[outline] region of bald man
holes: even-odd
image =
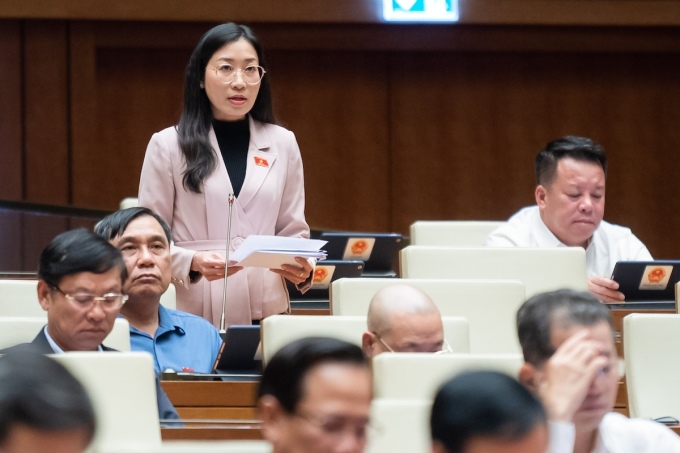
[[[362,335],[362,347],[367,359],[384,352],[425,352],[432,353],[450,350],[444,339],[443,326],[439,310],[427,294],[415,287],[400,284],[386,287],[378,291],[371,300],[367,317],[367,324],[368,330]]]

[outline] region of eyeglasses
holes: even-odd
[[[364,441],[368,438],[368,433],[373,431],[368,418],[364,419],[353,419],[348,417],[333,414],[327,415],[314,414],[307,412],[295,412],[293,415],[301,418],[322,431],[326,435],[340,439],[345,433],[349,433],[356,439],[360,441]]]
[[[441,349],[437,351],[428,351],[420,350],[418,345],[412,346],[398,352],[413,352],[439,354],[452,354],[453,352],[448,342],[444,339],[442,342]],[[395,353],[397,352],[379,335],[374,333],[378,339],[390,352]]]
[[[96,296],[92,294],[83,292],[72,294],[68,294],[63,291],[56,285],[50,284],[50,286],[61,294],[74,305],[81,309],[88,311],[92,309],[97,301],[101,302],[101,305],[104,310],[119,310],[128,298],[128,296],[120,293],[107,293],[101,296]]]
[[[221,64],[214,68],[207,68],[215,71],[216,76],[221,83],[228,84],[232,82],[236,79],[238,73],[240,72],[243,80],[246,84],[253,85],[258,84],[267,72],[261,66],[251,65],[243,69],[236,68],[228,64]]]

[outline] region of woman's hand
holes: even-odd
[[[281,269],[269,269],[273,272],[282,276],[296,285],[298,285],[306,281],[309,277],[313,269],[312,266],[306,258],[300,257],[295,257],[295,261],[299,264],[299,266],[288,264],[283,264]]]
[[[198,252],[193,256],[191,264],[191,270],[201,273],[208,281],[212,281],[224,278],[225,262],[224,258],[219,254],[215,252]],[[243,267],[233,266],[227,267],[227,275],[230,276],[241,270]]]

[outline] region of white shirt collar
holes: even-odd
[[[65,353],[65,351],[57,345],[57,344],[50,335],[48,331],[48,327],[46,325],[44,331],[47,340],[54,352],[54,353],[59,354]],[[103,349],[101,345],[98,346],[98,351],[102,353]]]

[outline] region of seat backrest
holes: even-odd
[[[39,304],[37,296],[37,280],[22,280],[0,279],[0,317],[18,316],[23,317],[41,317],[46,318],[46,313]],[[176,309],[176,290],[172,283],[161,297],[161,303],[167,308]]]
[[[429,422],[432,402],[427,400],[413,400],[373,399],[371,406],[371,426],[376,428],[370,431],[369,442],[366,449],[366,453],[392,453],[396,452],[431,453],[430,427]]]
[[[503,221],[417,221],[410,226],[410,240],[411,245],[424,246],[483,246],[488,235],[493,231],[507,222]]]
[[[433,400],[438,388],[447,379],[463,371],[470,370],[492,370],[505,373],[516,379],[523,362],[522,356],[518,354],[446,354],[439,355],[410,353],[396,354],[384,353],[373,358],[374,398],[422,399]]]
[[[366,316],[321,316],[289,315],[276,315],[265,318],[262,322],[262,339],[263,361],[265,365],[271,357],[282,347],[295,340],[311,336],[319,336],[337,338],[361,346],[362,334],[367,330]],[[462,317],[442,317],[445,338],[454,352],[463,353],[469,352],[469,323]]]
[[[628,397],[628,405],[631,417],[656,418],[668,415],[680,420],[680,388],[677,381],[680,374],[680,360],[677,359],[680,342],[680,314],[644,314],[634,313],[625,317],[623,323],[623,339],[625,372]]]
[[[122,210],[123,209],[139,206],[138,199],[137,197],[126,197],[121,200],[119,204],[119,208]]]
[[[196,440],[194,441],[163,441],[161,448],[149,453],[271,453],[272,449],[272,445],[268,442],[263,440],[232,440],[222,441]]]
[[[0,317],[33,317],[46,319],[46,313],[39,304],[37,293],[37,280],[20,280],[0,279]]]
[[[174,284],[170,284],[165,292],[161,297],[160,302],[165,308],[176,309],[176,289]]]
[[[331,315],[366,315],[371,299],[378,290],[391,285],[406,284],[416,287],[427,293],[439,309],[442,316],[461,316],[468,320],[470,327],[470,353],[516,353],[521,351],[516,332],[516,312],[525,300],[525,284],[518,280],[463,280],[441,279],[350,278],[334,281],[331,288]]]
[[[46,324],[46,319],[43,317],[39,318],[19,317],[0,317],[0,349],[7,348],[18,344],[31,342]],[[104,339],[103,344],[109,347],[123,352],[130,351],[131,347],[130,342],[130,335],[129,324],[127,320],[123,318],[117,318],[111,331],[108,336]]]
[[[133,452],[152,451],[161,447],[161,441],[154,368],[152,358],[148,353],[140,352],[113,353],[87,352],[74,352],[63,354],[57,354],[50,356],[68,368],[75,377],[81,381],[91,398],[97,419],[97,429],[91,450],[98,452],[129,451]]]
[[[401,275],[405,278],[427,278],[472,279],[517,279],[525,283],[527,298],[541,292],[567,288],[582,291],[587,291],[587,277],[585,255],[585,250],[580,247],[528,248],[457,247],[441,247],[409,246],[402,250],[400,255]]]

